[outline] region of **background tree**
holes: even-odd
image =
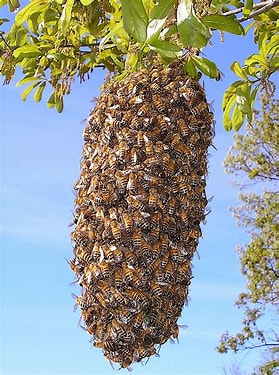
[[[279,119],[278,100],[273,99],[272,101],[266,91],[261,97],[261,110],[255,112],[256,117],[252,125],[247,125],[244,135],[237,134],[234,138],[234,142],[224,162],[226,172],[235,176],[234,183],[244,191],[239,195],[242,205],[232,210],[239,225],[247,231],[250,237],[250,243],[238,248],[241,265],[241,270],[247,281],[247,291],[240,294],[236,305],[244,309],[245,318],[243,319],[241,332],[233,336],[226,333],[222,336],[220,344],[217,349],[221,354],[230,350],[236,351],[241,350],[263,348],[269,351],[270,357],[265,363],[259,366],[258,370],[259,374],[273,374],[275,370],[279,368],[278,354],[279,350],[279,334],[276,330],[276,313],[278,313],[278,280],[279,272],[278,268],[279,262],[278,254],[279,232],[278,210],[279,206],[278,184],[279,178],[279,160],[278,156],[279,146]]]
[[[60,113],[63,109],[63,96],[70,93],[71,84],[76,78],[82,81],[91,74],[96,67],[102,67],[111,72],[115,72],[122,77],[144,65],[143,60],[147,56],[152,64],[156,59],[165,64],[183,57],[185,72],[196,79],[199,71],[211,78],[219,80],[221,76],[216,64],[198,53],[211,43],[213,32],[227,32],[239,35],[245,34],[252,30],[258,51],[247,58],[242,66],[237,62],[232,62],[231,68],[238,78],[224,93],[223,109],[224,113],[223,119],[225,128],[238,130],[246,118],[251,122],[253,105],[259,87],[264,86],[273,89],[269,84],[269,77],[278,70],[279,64],[278,48],[279,44],[278,25],[278,0],[270,0],[259,2],[248,0],[243,2],[231,0],[215,0],[211,1],[171,0],[158,1],[148,0],[121,1],[115,0],[82,0],[32,1],[21,9],[18,1],[0,0],[0,7],[8,4],[10,11],[18,10],[11,29],[1,32],[0,50],[1,54],[1,73],[4,77],[4,83],[9,83],[14,75],[15,67],[19,67],[24,77],[16,85],[30,84],[21,94],[24,101],[29,93],[34,90],[34,100],[40,102],[45,86],[50,86],[52,91],[47,101],[48,107],[55,107]],[[0,19],[3,29],[8,19]],[[244,30],[242,23],[246,25]]]

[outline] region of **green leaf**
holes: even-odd
[[[47,104],[48,108],[52,108],[56,105],[55,104],[56,95],[55,90],[50,96],[47,102]]]
[[[222,108],[223,110],[224,111],[226,107],[232,96],[235,95],[236,89],[238,86],[243,84],[243,81],[239,80],[234,82],[228,87],[228,88],[225,92],[223,96]],[[235,96],[234,96],[234,100],[235,100]]]
[[[167,18],[166,16],[165,18],[159,19],[153,19],[148,23],[147,30],[146,43],[152,43],[153,40],[157,40],[161,30]]]
[[[34,80],[39,81],[40,79],[41,78],[36,78],[33,76],[25,76],[24,78],[17,82],[16,87],[19,87],[27,83],[34,81]]]
[[[177,9],[177,27],[180,38],[183,45],[186,48],[190,46],[200,49],[206,46],[208,40],[211,35],[209,29],[195,16],[191,0],[180,0]]]
[[[253,6],[253,0],[246,0],[245,5],[243,10],[243,14],[245,17],[249,16],[250,12],[251,13]]]
[[[17,48],[18,49],[14,50],[13,55],[14,57],[19,59],[35,57],[40,56],[42,52],[39,49],[37,45],[26,45],[28,46],[24,46]]]
[[[67,0],[64,6],[60,19],[60,23],[61,29],[63,36],[66,36],[71,19],[72,10],[73,6],[75,0]]]
[[[191,78],[196,79],[198,75],[198,73],[196,67],[191,59],[190,59],[184,64],[183,69],[186,75],[190,76]]]
[[[164,18],[169,15],[171,9],[173,8],[174,0],[166,0],[162,1],[158,1],[157,4],[155,4],[149,16],[150,19],[160,19]]]
[[[125,29],[128,34],[138,42],[145,42],[147,33],[147,25],[149,20],[147,14],[143,5],[142,0],[121,0],[123,23]]]
[[[56,97],[55,106],[55,107],[59,114],[60,113],[63,111],[64,106],[63,101],[63,97],[57,95]]]
[[[245,33],[244,29],[240,23],[226,16],[220,15],[207,15],[209,16],[205,16],[202,18],[202,22],[207,26],[211,28],[227,32],[238,35],[241,35]]]
[[[232,119],[231,120],[232,124],[232,128],[236,131],[238,131],[241,127],[243,124],[245,117],[244,113],[240,110],[238,106],[236,105],[234,108],[232,115]]]
[[[279,35],[277,34],[276,34],[272,36],[266,47],[266,50],[267,54],[275,54],[279,48]]]
[[[91,4],[94,0],[81,0],[79,1],[83,4],[81,5],[87,6]]]
[[[31,2],[23,8],[16,14],[15,19],[15,24],[20,26],[21,25],[28,19],[33,12],[37,12],[41,10],[41,8],[47,6],[48,0],[34,0]]]
[[[16,33],[16,36],[15,41],[17,46],[21,46],[24,45],[27,39],[27,34],[28,34],[27,30],[23,27],[21,27],[21,29],[20,27]]]
[[[46,85],[46,82],[42,82],[39,86],[37,90],[35,92],[33,97],[36,102],[39,102],[41,100],[43,91]]]
[[[35,87],[39,85],[40,81],[39,81],[37,82],[36,82],[26,88],[21,94],[21,98],[24,102],[26,100],[27,96]]]
[[[232,128],[232,122],[230,117],[230,113],[233,106],[235,102],[235,94],[234,94],[232,95],[231,95],[225,106],[223,104],[223,125],[225,129],[225,130],[230,131]],[[223,101],[224,103],[224,100]]]
[[[211,78],[216,78],[218,75],[218,69],[215,63],[210,60],[206,59],[206,58],[194,55],[193,54],[192,59],[197,68],[203,73]]]
[[[5,22],[9,22],[9,19],[3,18],[4,19],[0,19],[0,25],[1,25]]]
[[[245,81],[247,78],[247,76],[243,69],[241,68],[239,62],[235,61],[231,66],[232,67],[230,67],[233,72],[240,78],[244,79]]]
[[[7,0],[8,5],[10,13],[11,12],[15,12],[20,6],[20,4],[18,0]]]
[[[244,113],[248,113],[251,109],[250,102],[250,90],[251,86],[246,83],[243,83],[241,86],[237,87],[236,92],[236,103],[240,111]]]
[[[167,41],[164,41],[156,40],[150,44],[149,43],[150,48],[158,53],[163,57],[167,57],[173,59],[177,58],[182,56],[183,53],[180,48],[176,45],[172,44]]]

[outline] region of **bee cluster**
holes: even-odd
[[[83,135],[85,141],[81,163],[81,174],[75,185],[75,228],[71,235],[74,245],[74,258],[69,262],[82,288],[82,295],[76,298],[76,305],[80,306],[85,328],[92,337],[93,345],[102,349],[106,358],[126,369],[132,363],[157,354],[161,344],[178,337],[179,329],[177,321],[187,300],[188,290],[191,280],[191,262],[201,235],[200,222],[205,220],[207,201],[205,191],[207,168],[207,151],[213,136],[213,115],[208,106],[203,88],[198,82],[186,76],[179,64],[167,67],[154,68],[150,71],[144,69],[134,73],[119,82],[111,80],[99,96],[95,107],[89,116]]]

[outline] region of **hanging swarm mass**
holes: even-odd
[[[177,338],[179,329],[177,321],[187,300],[191,276],[191,262],[201,235],[200,223],[205,219],[207,202],[205,191],[207,168],[207,151],[212,142],[213,130],[213,114],[209,110],[204,91],[198,82],[186,76],[178,64],[170,66],[137,71],[119,82],[111,81],[100,95],[84,130],[84,146],[80,176],[75,185],[76,194],[75,205],[75,228],[71,235],[74,245],[74,257],[70,263],[82,289],[82,295],[76,298],[76,305],[80,306],[85,328],[92,337],[93,345],[102,349],[107,360],[119,363],[121,367],[128,368],[132,362],[138,362],[157,353],[161,345],[171,338]]]

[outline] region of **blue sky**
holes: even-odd
[[[100,349],[92,348],[87,333],[77,326],[79,314],[73,312],[74,301],[71,296],[72,292],[78,294],[78,287],[68,285],[75,279],[64,258],[72,259],[69,222],[71,222],[74,196],[71,189],[79,174],[79,162],[81,157],[83,121],[93,107],[92,98],[97,95],[105,73],[98,70],[90,80],[83,84],[75,83],[70,94],[65,101],[65,111],[61,114],[47,108],[45,102],[35,103],[30,96],[25,103],[21,102],[19,89],[15,88],[16,80],[7,86],[1,86],[1,294],[1,375],[106,375],[113,374],[112,366],[104,358]],[[223,130],[221,119],[221,107],[222,93],[234,79],[228,67],[235,60],[241,61],[255,50],[250,38],[225,36],[225,43],[221,44],[217,34],[213,46],[204,50],[205,56],[217,62],[224,76],[221,82],[204,79],[208,101],[213,103],[216,119],[216,136],[214,142],[217,150],[211,148],[210,167],[207,188],[208,197],[215,195],[210,204],[212,212],[207,218],[207,223],[202,229],[203,235],[198,249],[200,260],[195,256],[189,306],[185,306],[179,324],[187,324],[188,328],[180,331],[179,344],[172,345],[168,342],[161,349],[159,358],[152,357],[145,367],[140,364],[133,365],[133,374],[178,374],[209,375],[222,374],[222,368],[228,368],[234,363],[239,364],[244,371],[252,368],[260,358],[259,352],[221,355],[214,350],[223,331],[236,332],[240,325],[242,314],[233,304],[240,292],[244,290],[245,282],[239,271],[239,263],[234,251],[237,245],[248,239],[237,226],[228,208],[237,204],[237,190],[232,188],[223,170],[222,162],[233,140],[233,133],[228,133]]]

